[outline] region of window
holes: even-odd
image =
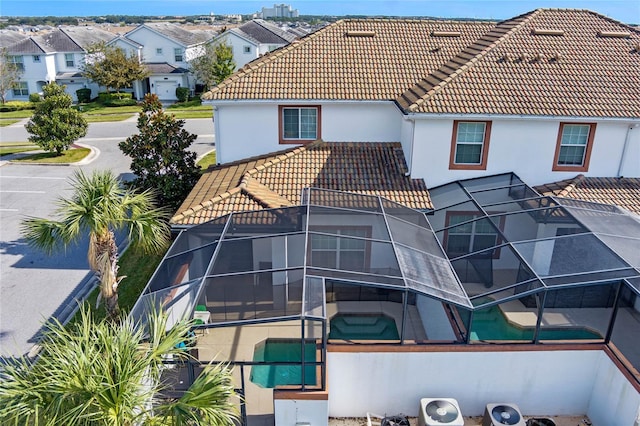
[[[39,63],[41,62],[41,58],[40,55],[33,55],[33,62],[35,63]]]
[[[458,121],[454,121],[451,147],[450,162],[449,169],[486,170],[491,126],[491,122],[467,121]]]
[[[504,230],[505,216],[493,216],[489,218],[473,221],[482,215],[472,212],[452,212],[450,211],[446,213],[445,226],[450,227],[445,230],[445,245],[447,255],[452,258],[487,249],[502,243],[497,229]],[[499,251],[497,248],[492,255],[495,258],[499,257]],[[490,214],[496,214],[495,211]]]
[[[320,138],[319,124],[321,115],[321,110],[319,106],[307,107],[288,107],[280,106],[279,112],[280,143],[300,143],[300,141],[314,141]]]
[[[66,53],[65,56],[66,67],[71,68],[75,67],[74,54],[70,53]]]
[[[13,95],[17,97],[22,96],[28,96],[29,94],[28,86],[27,82],[18,82],[13,88]]]
[[[270,52],[275,50],[280,46],[276,45],[270,45],[269,44],[268,49]]]
[[[595,134],[595,130],[596,124],[588,123],[560,123],[556,149],[554,160],[553,171],[588,171],[589,162],[593,139]]]
[[[20,71],[24,71],[24,65],[23,56],[9,56],[9,62],[14,63],[17,68]]]
[[[243,46],[243,53],[246,54],[250,54],[251,52],[251,47],[250,45],[247,45]]]
[[[175,62],[182,62],[183,60],[183,52],[181,48],[175,48],[174,51],[174,56]]]
[[[369,244],[368,240],[362,239],[370,237],[370,228],[366,227],[335,228],[323,227],[316,227],[316,231],[330,233],[335,235],[311,234],[311,262],[313,266],[334,269],[339,269],[357,271],[363,271],[367,269],[368,262]]]
[[[156,48],[156,55],[162,55],[163,53],[163,49],[161,48]]]

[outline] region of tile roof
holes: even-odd
[[[232,212],[299,205],[303,188],[314,187],[381,196],[415,209],[431,209],[432,205],[426,185],[422,179],[413,179],[405,176],[406,166],[400,143],[327,143],[319,141],[301,147],[210,168],[200,179],[171,221],[175,225],[191,225],[201,223]]]
[[[582,10],[539,9],[532,12],[498,24],[494,30],[486,34],[476,42],[400,98],[398,103],[406,110],[418,113],[445,113],[543,115],[584,117],[640,117],[640,34],[638,30],[593,12]]]
[[[355,19],[338,21],[251,62],[205,95],[204,99],[343,99],[366,100],[392,100],[425,76],[434,71],[468,45],[495,26],[495,23],[484,22],[372,19]],[[435,31],[461,32],[461,37],[430,36]],[[376,33],[373,37],[353,35],[364,31]]]
[[[199,31],[189,31],[178,25],[170,23],[146,23],[142,25],[147,27],[167,37],[176,41],[185,46],[190,46],[206,42],[213,37],[210,33]],[[130,32],[136,31],[135,29]]]
[[[574,178],[537,186],[533,188],[543,195],[550,195],[608,204],[614,204],[640,216],[640,178],[585,177],[584,175],[579,175]]]
[[[209,100],[245,99],[296,100],[395,100],[406,113],[542,115],[586,117],[640,117],[640,30],[587,10],[559,9],[538,9],[499,23],[482,22],[388,19],[346,20],[338,21],[287,46],[248,64],[202,97]]]

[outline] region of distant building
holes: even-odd
[[[300,15],[297,9],[292,9],[291,5],[281,4],[274,4],[273,8],[263,7],[260,16],[262,19],[271,18],[296,18]]]

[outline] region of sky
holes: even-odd
[[[249,14],[260,11],[262,7],[272,7],[274,3],[286,3],[297,9],[301,15],[311,15],[422,16],[449,18],[460,17],[497,20],[510,18],[540,7],[589,9],[625,23],[640,23],[640,0],[540,0],[536,1],[524,0],[449,0],[347,0],[341,1],[307,0],[290,1],[284,0],[243,1],[231,0],[42,0],[0,0],[0,16],[88,16],[111,15],[207,15],[212,12],[216,14]]]

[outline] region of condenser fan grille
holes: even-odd
[[[447,401],[441,400],[436,400],[428,403],[426,407],[426,412],[428,416],[432,419],[441,423],[448,423],[453,421],[457,419],[459,413],[456,407],[451,403]]]
[[[520,416],[518,412],[512,407],[505,405],[498,405],[492,409],[491,414],[493,418],[498,424],[509,425],[516,425],[520,420]]]

